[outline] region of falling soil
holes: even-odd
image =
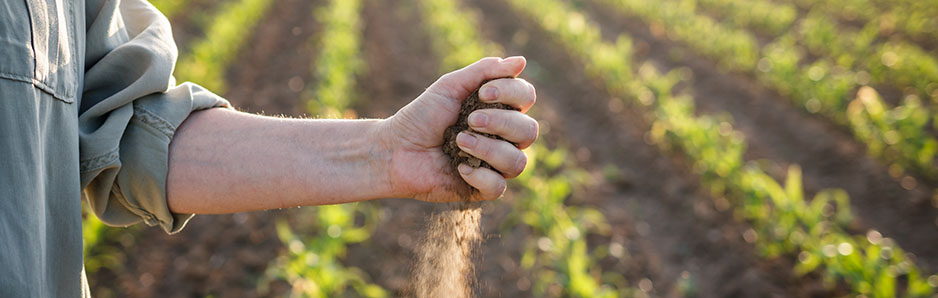
[[[481,203],[469,201],[469,197],[464,197],[462,202],[451,203],[437,207],[429,217],[425,235],[417,252],[417,261],[414,274],[415,279],[413,292],[415,297],[452,297],[457,298],[474,296],[473,290],[476,283],[473,252],[481,240]],[[478,109],[495,109],[518,110],[508,105],[500,103],[483,103],[479,98],[478,88],[462,103],[457,122],[445,130],[443,150],[451,159],[454,174],[458,165],[464,163],[475,168],[484,167],[499,172],[485,162],[462,151],[456,144],[456,136],[461,132],[466,131],[501,140],[505,140],[496,135],[477,132],[470,129],[467,122],[468,115]]]
[[[415,270],[414,295],[421,298],[428,297],[451,297],[455,298],[472,297],[475,282],[476,284],[473,252],[481,240],[480,220],[481,216],[481,204],[477,202],[457,202],[438,207],[429,218],[426,235],[417,251],[418,256]]]

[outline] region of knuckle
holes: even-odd
[[[489,138],[479,135],[477,135],[478,140],[475,150],[478,155],[477,157],[485,160],[489,159],[492,155],[494,149],[491,143]]]
[[[498,131],[501,135],[506,132],[509,131],[512,123],[511,117],[511,111],[499,111],[498,116],[493,118],[494,129]]]
[[[511,91],[513,96],[517,97],[524,94],[526,92],[524,86],[523,88],[524,83],[523,82],[518,80],[519,79],[506,79],[504,80],[505,82],[506,88],[510,88]]]
[[[448,82],[454,80],[454,77],[459,70],[455,70],[442,75],[438,80],[438,82]]]
[[[481,64],[490,65],[498,63],[501,59],[502,58],[496,57],[486,57],[479,60],[480,65]]]
[[[510,92],[510,89],[506,89],[504,85],[502,84],[501,79],[496,79],[489,81],[482,85],[483,86],[487,86],[490,88],[494,88],[498,90],[500,95],[507,90]],[[494,101],[499,103],[502,96],[498,96]]]

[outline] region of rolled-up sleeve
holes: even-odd
[[[171,74],[178,55],[167,19],[147,2],[142,0],[108,1],[87,1],[86,8],[87,24],[85,54],[85,73],[79,111],[79,155],[83,195],[96,215],[104,222],[111,225],[128,225],[142,221],[150,225],[158,225],[169,233],[180,231],[192,214],[172,214],[166,202],[169,145],[176,129],[192,112],[209,108],[230,106],[226,100],[197,85],[189,83],[177,85]]]

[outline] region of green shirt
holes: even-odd
[[[171,213],[166,203],[165,187],[168,164],[168,147],[176,128],[195,110],[229,105],[224,99],[194,84],[177,85],[171,74],[177,55],[168,20],[144,0],[2,0],[0,4],[0,297],[89,297],[82,261],[81,198],[87,199],[98,218],[111,225],[129,225],[140,221],[160,226],[169,233],[179,231],[192,215]]]

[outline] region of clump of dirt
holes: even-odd
[[[500,140],[506,140],[496,135],[478,132],[470,128],[467,121],[469,114],[478,109],[495,109],[520,110],[503,103],[484,103],[479,98],[479,89],[476,89],[468,98],[463,101],[458,117],[457,123],[447,128],[444,134],[444,143],[442,149],[447,155],[451,157],[451,164],[456,174],[456,168],[459,164],[464,163],[475,168],[482,167],[490,169],[500,173],[500,172],[492,167],[487,163],[466,153],[459,148],[456,142],[456,136],[461,132],[468,131],[480,135]],[[482,83],[483,85],[492,80],[487,80]]]
[[[481,241],[481,203],[469,201],[467,196],[462,202],[450,203],[435,210],[429,218],[426,233],[417,252],[418,256],[414,274],[413,294],[417,297],[472,297],[475,283],[474,251]],[[479,98],[479,89],[477,89],[462,103],[457,122],[445,130],[443,150],[451,159],[452,173],[457,173],[456,167],[461,163],[465,163],[475,168],[483,167],[497,171],[487,163],[464,152],[456,145],[456,137],[460,132],[467,131],[495,139],[505,140],[499,136],[475,131],[469,128],[467,121],[468,115],[478,109],[496,109],[519,110],[508,105],[500,103],[484,103]],[[483,85],[492,80],[485,80]]]

